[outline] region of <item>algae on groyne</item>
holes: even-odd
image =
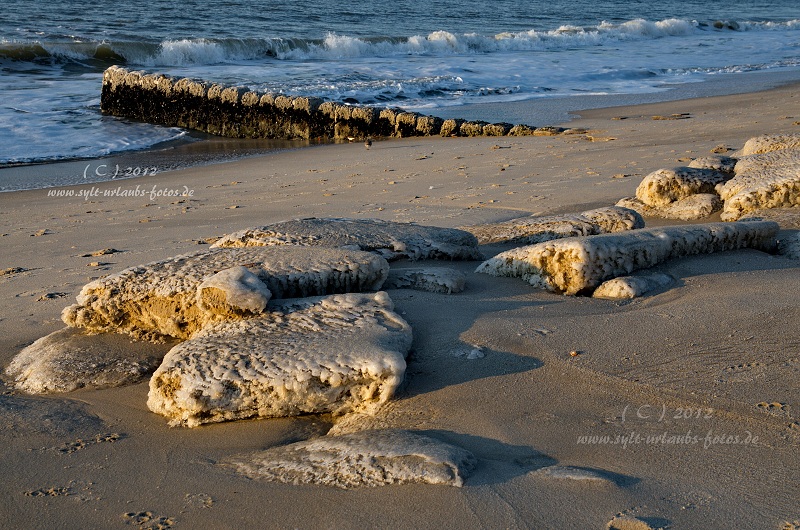
[[[221,136],[242,138],[305,139],[362,139],[370,137],[451,136],[501,136],[550,135],[563,131],[553,127],[534,128],[529,126],[438,118],[392,108],[345,105],[312,97],[290,96],[255,92],[243,87],[226,86],[185,78],[174,78],[161,74],[148,74],[113,66],[104,71],[101,96],[101,111],[107,114],[161,125],[182,127]]]

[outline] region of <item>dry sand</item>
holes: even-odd
[[[322,435],[331,426],[327,417],[232,422],[191,429],[173,428],[146,407],[148,384],[38,398],[16,393],[7,381],[0,399],[0,499],[0,528],[603,528],[615,517],[631,528],[800,528],[800,278],[798,262],[748,250],[677,260],[658,268],[680,280],[675,287],[628,302],[559,296],[535,289],[520,280],[473,274],[477,262],[400,262],[397,267],[445,265],[467,273],[466,291],[451,295],[390,289],[397,310],[412,325],[415,337],[404,387],[377,419],[381,425],[415,430],[469,450],[478,458],[478,466],[462,487],[411,485],[343,490],[321,486],[296,486],[245,479],[214,463],[230,456]],[[99,194],[88,198],[48,196],[47,189],[0,194],[0,318],[0,363],[4,368],[19,351],[39,337],[63,327],[59,315],[88,280],[123,268],[204,248],[207,239],[252,226],[308,216],[368,217],[452,227],[505,220],[527,214],[578,212],[631,196],[642,177],[658,168],[683,165],[721,145],[737,150],[752,135],[800,131],[800,93],[795,85],[766,92],[591,111],[569,124],[590,132],[558,137],[409,139],[317,147],[93,186]],[[188,197],[150,197],[152,190],[192,191]],[[102,197],[108,189],[133,194],[138,187],[144,196]],[[484,247],[486,257],[507,246]],[[121,252],[85,256],[110,247]],[[141,153],[140,166],[149,166],[147,153]],[[648,219],[648,225],[679,224]],[[467,355],[478,346],[484,357]]]

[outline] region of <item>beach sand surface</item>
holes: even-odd
[[[514,279],[473,273],[479,262],[395,262],[392,267],[451,267],[466,273],[466,290],[450,295],[409,290],[388,290],[397,311],[413,328],[414,340],[403,387],[369,424],[416,431],[471,451],[479,463],[462,488],[416,484],[344,490],[322,486],[281,484],[244,478],[215,463],[229,457],[326,434],[333,420],[327,416],[229,422],[190,429],[169,427],[166,419],[147,410],[147,381],[130,386],[46,396],[25,396],[6,379],[0,399],[0,528],[604,528],[613,519],[632,528],[800,528],[800,263],[752,249],[674,260],[657,269],[676,278],[675,286],[626,302],[554,295]],[[367,150],[361,143],[318,146],[134,179],[68,188],[91,196],[53,197],[45,189],[0,194],[0,350],[2,367],[31,342],[64,326],[59,315],[89,280],[133,266],[207,248],[218,237],[241,229],[299,217],[375,218],[455,228],[535,214],[571,213],[612,204],[634,192],[642,177],[657,169],[683,165],[721,146],[737,150],[752,136],[800,131],[800,87],[793,85],[757,93],[588,111],[568,124],[575,133],[551,137],[417,138],[377,141]],[[487,258],[509,246],[493,245],[481,248]],[[647,218],[648,226],[683,223]],[[149,166],[145,151],[139,165]]]

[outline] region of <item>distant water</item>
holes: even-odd
[[[32,9],[30,0],[5,0],[0,15],[0,165],[94,157],[143,148],[182,137],[185,131],[137,123],[100,115],[99,100],[102,71],[112,64],[251,87],[263,91],[313,95],[346,103],[401,107],[431,114],[456,114],[454,106],[585,95],[659,93],[676,84],[728,79],[734,84],[741,73],[762,71],[797,72],[800,80],[800,6],[796,0],[664,0],[657,2],[621,0],[502,0],[475,2],[462,0],[322,1],[231,0],[209,3],[198,0],[156,0],[145,2],[51,0]]]

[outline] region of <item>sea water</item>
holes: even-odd
[[[149,147],[185,136],[187,131],[138,123],[101,114],[99,106],[102,71],[110,65],[245,86],[255,90],[316,96],[345,103],[394,107],[447,117],[458,116],[461,109],[474,115],[480,104],[519,101],[567,101],[574,96],[639,95],[668,99],[669,88],[692,83],[712,87],[718,93],[729,92],[752,72],[772,72],[790,80],[800,80],[800,7],[795,0],[729,0],[677,1],[497,0],[493,2],[442,0],[371,2],[366,0],[289,2],[270,0],[231,0],[209,3],[197,0],[133,2],[52,0],[44,4],[25,0],[5,0],[0,16],[0,165],[94,158]],[[527,121],[502,116],[503,120],[542,126],[535,114]]]

